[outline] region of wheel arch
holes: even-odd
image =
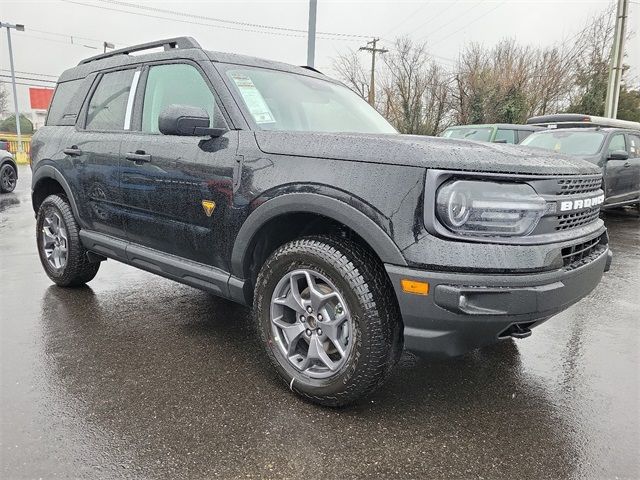
[[[50,165],[43,165],[33,172],[32,183],[32,205],[35,213],[37,214],[40,205],[45,198],[51,194],[62,193],[68,200],[75,218],[79,221],[78,208],[70,186],[58,169]]]
[[[335,226],[338,231],[353,232],[361,242],[374,252],[381,262],[405,266],[406,262],[400,250],[391,238],[375,221],[358,209],[340,200],[314,193],[290,193],[279,196],[267,201],[255,209],[244,222],[235,240],[231,258],[231,273],[238,278],[251,279],[251,264],[253,260],[257,242],[271,232],[282,232],[281,227],[292,222],[302,223],[313,219],[327,226]],[[297,237],[302,229],[298,227],[278,235],[282,238],[274,240],[271,250],[285,242]],[[262,253],[263,261],[270,252]]]

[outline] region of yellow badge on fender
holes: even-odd
[[[212,214],[216,206],[215,202],[211,200],[202,200],[202,202],[201,203],[207,217],[211,217]]]

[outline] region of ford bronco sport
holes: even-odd
[[[599,167],[580,160],[514,146],[398,134],[375,110],[344,86],[314,70],[237,55],[205,51],[191,38],[181,37],[114,51],[85,60],[60,76],[46,124],[34,135],[32,149],[32,199],[37,218],[37,246],[44,270],[56,284],[69,288],[87,283],[97,274],[101,261],[111,258],[253,307],[254,320],[271,362],[290,390],[320,404],[346,405],[373,391],[387,377],[404,349],[432,355],[458,355],[505,338],[528,336],[532,328],[586,296],[597,285],[610,263],[607,232],[598,215],[602,194]],[[129,55],[160,46],[163,52]],[[572,203],[569,210],[559,208],[564,201]]]

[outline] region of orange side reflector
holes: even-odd
[[[429,283],[406,279],[401,279],[401,285],[402,289],[405,293],[409,293],[419,295],[428,295],[429,291]]]

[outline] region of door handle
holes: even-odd
[[[132,161],[138,163],[142,163],[151,162],[151,156],[150,154],[146,154],[145,152],[141,150],[137,150],[136,152],[128,152],[125,157],[127,160]]]
[[[69,156],[79,156],[83,155],[83,151],[79,149],[76,145],[73,145],[72,147],[64,149],[63,153]]]

